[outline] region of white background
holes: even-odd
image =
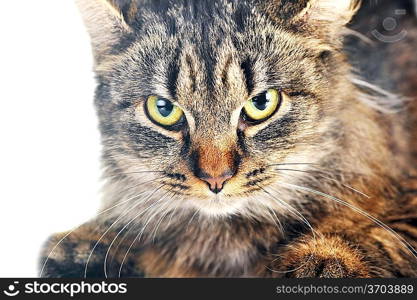
[[[99,203],[99,162],[100,150],[96,114],[93,106],[94,78],[89,40],[73,0],[45,0],[39,1],[27,0],[0,1],[0,238],[0,277],[30,277],[37,276],[38,255],[42,244],[50,234],[70,229],[87,220],[96,213]]]

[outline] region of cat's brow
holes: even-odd
[[[175,99],[177,98],[177,87],[179,72],[178,60],[180,56],[180,50],[178,47],[175,51],[175,55],[168,68],[167,82],[167,86],[170,94],[171,94],[172,98]]]
[[[229,83],[228,76],[229,72],[232,62],[233,56],[231,55],[229,55],[222,71],[221,79],[224,86],[229,87]]]
[[[189,79],[191,82],[191,89],[193,93],[196,91],[197,86],[196,79],[195,80],[196,76],[194,66],[192,60],[192,59],[189,54],[186,54],[185,61],[188,67],[189,71]]]
[[[254,89],[254,79],[253,68],[252,63],[249,58],[246,58],[241,64],[241,68],[242,68],[245,79],[246,86],[248,95],[252,94],[252,93]]]

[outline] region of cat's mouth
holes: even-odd
[[[211,217],[219,217],[228,216],[242,212],[247,208],[249,204],[250,198],[246,197],[228,197],[223,194],[219,193],[205,199],[194,198],[190,198],[189,203],[201,214]]]
[[[269,174],[264,167],[246,174],[240,174],[226,178],[222,178],[205,181],[197,178],[191,179],[187,190],[181,192],[182,203],[186,208],[189,207],[196,210],[200,213],[212,217],[229,216],[235,214],[239,214],[246,213],[253,209],[258,209],[257,206],[267,203],[266,191],[277,179],[273,174]]]

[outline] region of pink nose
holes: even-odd
[[[220,193],[224,186],[226,181],[233,177],[231,176],[233,175],[222,175],[224,176],[216,177],[206,177],[200,178],[203,180],[207,182],[211,191],[216,194]]]

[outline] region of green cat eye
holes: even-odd
[[[160,98],[156,96],[150,96],[147,100],[146,104],[146,108],[149,116],[153,121],[161,125],[166,126],[172,126],[179,122],[183,115],[183,111],[177,106],[170,101],[166,99]]]
[[[281,97],[280,92],[274,89],[270,89],[265,92],[251,99],[245,104],[244,108],[244,112],[250,121],[261,121],[265,120],[270,117],[275,113],[279,106],[281,101]]]

